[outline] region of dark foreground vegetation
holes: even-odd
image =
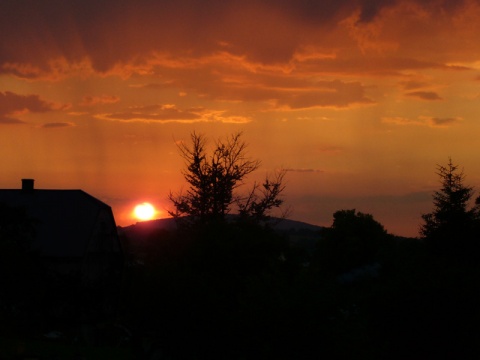
[[[47,298],[39,285],[39,272],[29,273],[35,281],[21,278],[29,269],[13,278],[31,288],[10,285],[7,291],[18,291],[14,301],[31,307],[18,309],[2,307],[1,344],[2,358],[17,358],[21,355],[47,358],[68,359],[77,356],[89,359],[117,358],[137,359],[261,359],[372,358],[376,359],[475,358],[479,355],[479,297],[480,269],[474,246],[470,252],[441,252],[426,240],[397,238],[388,234],[371,216],[351,210],[336,212],[333,225],[317,234],[303,233],[304,239],[316,236],[316,250],[292,245],[289,238],[266,227],[235,222],[220,226],[182,230],[157,230],[138,233],[135,238],[124,238],[126,261],[120,305],[114,316],[87,319],[71,314],[65,318],[56,318],[49,303],[38,301]],[[64,293],[69,287],[59,285],[51,290],[51,298],[63,297],[72,307],[86,311],[81,298],[68,299]],[[6,268],[2,279],[12,277]]]
[[[424,215],[420,238],[410,239],[391,236],[371,215],[351,210],[336,211],[332,226],[317,231],[307,230],[278,231],[268,211],[281,205],[282,176],[254,187],[247,197],[237,197],[233,191],[242,177],[241,169],[232,165],[247,164],[244,175],[258,164],[245,159],[237,137],[218,147],[217,157],[206,157],[203,140],[193,135],[194,148],[182,148],[190,163],[185,175],[190,187],[185,195],[171,195],[177,222],[176,228],[149,228],[138,225],[128,231],[122,230],[125,264],[118,306],[112,313],[95,310],[95,293],[85,296],[85,289],[54,283],[41,270],[41,261],[25,250],[24,240],[31,233],[25,232],[24,215],[1,208],[0,230],[1,248],[0,358],[24,358],[31,355],[43,358],[211,359],[475,359],[480,357],[480,245],[480,214],[478,203],[469,208],[474,189],[463,184],[463,173],[451,162],[437,169],[442,186],[434,195],[433,213]],[[235,202],[240,210],[237,216],[226,216]],[[227,161],[238,148],[240,157],[231,164]],[[56,313],[58,305],[70,310]],[[228,169],[233,169],[239,177],[231,177]]]
[[[173,232],[164,230],[147,234],[129,243],[133,253],[128,270],[129,290],[124,296],[123,320],[142,339],[151,341],[152,347],[174,359],[317,359],[372,358],[376,359],[475,358],[480,355],[478,294],[480,268],[474,254],[441,253],[425,240],[399,238],[389,235],[371,216],[350,210],[336,212],[333,225],[317,234],[316,249],[310,253],[306,248],[292,246],[288,239],[268,228],[245,226],[236,222],[220,227]]]

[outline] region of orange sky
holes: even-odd
[[[168,206],[167,193],[182,188],[182,162],[174,141],[186,139],[193,130],[213,139],[242,130],[251,155],[263,162],[253,179],[280,168],[288,169],[285,202],[292,207],[291,218],[329,227],[334,210],[355,208],[372,214],[392,233],[417,236],[422,214],[431,210],[431,192],[438,188],[435,165],[447,163],[449,157],[465,169],[467,184],[480,188],[479,150],[480,52],[480,1],[420,0],[347,0],[325,1],[293,0],[103,0],[20,0],[0,2],[0,163],[1,167],[0,188],[19,188],[21,178],[35,178],[37,188],[81,188],[112,206],[119,226],[135,222],[130,215],[134,205],[148,200],[161,210]]]

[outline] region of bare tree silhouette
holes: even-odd
[[[175,208],[168,213],[175,218],[188,216],[203,223],[217,222],[225,220],[225,215],[231,212],[232,208],[236,205],[238,212],[243,216],[258,220],[264,220],[272,209],[280,207],[284,201],[279,198],[284,189],[283,181],[284,177],[284,172],[277,173],[275,177],[267,177],[261,185],[255,182],[249,193],[245,196],[235,193],[236,189],[243,184],[246,177],[260,166],[260,161],[249,157],[247,153],[247,144],[242,139],[242,133],[237,133],[216,141],[213,150],[209,153],[206,136],[193,132],[191,136],[191,144],[181,143],[178,146],[180,154],[186,162],[186,168],[183,172],[184,177],[189,186],[185,193],[174,194],[170,191],[169,198]]]

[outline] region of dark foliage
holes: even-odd
[[[233,204],[237,206],[237,211],[244,217],[249,217],[257,221],[266,220],[271,210],[280,207],[283,202],[279,197],[284,189],[283,180],[284,172],[280,172],[273,178],[267,177],[262,185],[254,184],[248,195],[243,196],[235,192],[238,187],[244,183],[246,177],[260,166],[260,162],[249,158],[246,153],[247,145],[241,138],[241,133],[234,134],[223,140],[218,140],[209,154],[206,136],[191,133],[191,144],[180,143],[179,148],[180,153],[186,163],[186,169],[183,174],[188,186],[185,193],[176,194],[170,193],[169,198],[175,210],[169,211],[170,215],[188,220],[192,223],[219,223],[225,221],[225,216],[231,212]]]
[[[389,244],[391,237],[380,223],[375,220],[372,215],[358,212],[354,210],[341,210],[334,213],[334,220],[332,226],[323,232],[323,236],[318,245],[317,256],[317,262],[324,273],[331,273],[338,275],[359,267],[377,264],[380,259],[382,252]]]
[[[127,309],[136,309],[130,320],[132,325],[173,359],[258,359],[367,358],[372,359],[479,358],[480,291],[476,288],[480,278],[480,265],[464,255],[467,248],[473,253],[472,240],[478,226],[478,210],[467,205],[473,190],[463,185],[463,175],[459,176],[452,164],[439,170],[445,185],[434,197],[435,212],[424,218],[430,228],[423,239],[398,238],[387,233],[382,225],[370,215],[352,210],[336,211],[332,225],[320,233],[314,251],[307,244],[302,251],[289,240],[257,221],[247,221],[241,216],[235,221],[181,228],[177,231],[156,233],[143,244],[150,250],[144,251],[145,265],[132,272],[135,297]]]
[[[298,322],[295,317],[289,318],[290,307],[302,303],[294,291],[296,278],[297,264],[290,260],[290,249],[285,239],[268,228],[250,223],[235,222],[221,225],[182,229],[178,231],[153,234],[144,245],[148,248],[145,265],[134,270],[132,276],[143,280],[141,284],[137,279],[132,284],[136,292],[135,300],[140,302],[133,308],[146,310],[131,320],[136,328],[148,329],[156,334],[156,339],[166,351],[180,358],[190,358],[194,357],[219,359],[246,356],[250,357],[258,351],[266,356],[275,354],[279,348],[284,346],[274,333],[281,330],[272,322],[279,322],[286,332],[277,335],[285,338],[291,330],[283,321]]]
[[[447,256],[452,256],[456,255],[464,259],[474,256],[477,259],[480,248],[478,244],[479,228],[480,221],[478,204],[469,208],[474,192],[473,188],[464,184],[465,174],[459,170],[458,165],[454,165],[450,159],[446,166],[439,165],[437,173],[440,179],[441,185],[440,190],[436,191],[433,196],[433,202],[434,208],[432,212],[427,214],[422,215],[424,222],[420,229],[420,233],[430,246],[431,250]]]
[[[206,359],[399,359],[476,359],[480,357],[480,290],[480,264],[475,260],[475,239],[479,218],[477,206],[467,207],[474,190],[463,184],[463,176],[451,163],[438,171],[444,187],[434,195],[434,212],[424,217],[426,227],[423,239],[399,238],[387,233],[382,225],[370,215],[354,210],[341,210],[334,213],[332,225],[319,233],[314,248],[310,241],[293,241],[286,234],[305,240],[307,236],[300,231],[280,233],[255,216],[224,217],[224,221],[194,222],[192,226],[168,229],[141,228],[136,236],[123,238],[124,249],[128,260],[118,320],[133,335],[123,348],[136,355],[131,358]],[[23,230],[7,231],[0,235],[18,250],[25,239]],[[113,335],[114,324],[105,324],[103,333],[112,336],[108,343],[119,343],[119,337]],[[28,271],[9,262],[5,251],[3,270]],[[21,213],[17,213],[15,219],[1,224],[20,224]],[[96,341],[108,341],[101,337],[98,327]],[[25,277],[32,281],[34,274],[28,273]],[[1,311],[2,321],[10,319]],[[25,229],[15,226],[0,229]]]

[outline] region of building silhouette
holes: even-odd
[[[6,206],[23,210],[32,229],[27,251],[35,254],[44,271],[48,274],[49,279],[48,284],[54,292],[58,292],[59,298],[67,291],[70,295],[64,297],[65,304],[60,303],[57,307],[69,307],[73,297],[80,305],[72,311],[80,311],[85,317],[115,312],[120,286],[123,263],[123,256],[111,207],[82,190],[67,190],[35,189],[33,179],[22,179],[22,189],[0,189],[0,204]],[[56,310],[62,317],[62,310]]]

